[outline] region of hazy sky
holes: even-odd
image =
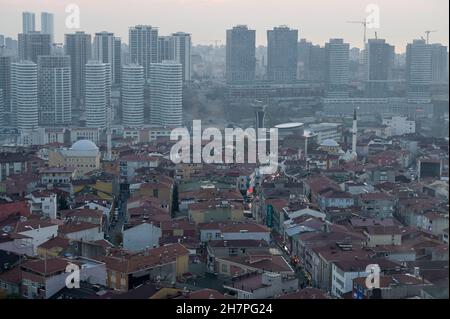
[[[236,24],[246,24],[257,31],[257,44],[266,45],[266,30],[278,25],[285,25],[299,29],[300,37],[310,39],[315,43],[322,44],[330,38],[341,37],[354,46],[361,46],[363,39],[363,30],[361,25],[345,23],[350,20],[363,20],[366,16],[365,9],[368,4],[376,4],[380,9],[380,29],[377,30],[379,38],[386,38],[390,43],[396,45],[397,52],[403,52],[407,42],[424,35],[424,30],[439,30],[431,35],[431,40],[448,45],[449,0],[293,0],[76,0],[0,0],[0,34],[17,37],[22,28],[21,11],[36,11],[37,29],[40,29],[40,11],[49,11],[55,13],[55,41],[62,42],[64,33],[73,32],[65,27],[66,14],[65,9],[67,5],[73,3],[80,7],[80,30],[92,33],[105,30],[113,32],[128,43],[128,27],[138,24],[147,24],[159,27],[161,35],[182,31],[192,33],[193,43],[212,44],[217,40],[224,44],[225,30]],[[373,37],[375,30],[368,30],[368,36]]]

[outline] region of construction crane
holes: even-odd
[[[347,23],[358,24],[362,25],[364,29],[364,47],[366,43],[367,33],[367,21],[365,20],[363,21],[347,21]]]
[[[218,47],[218,44],[221,44],[221,41],[219,40],[206,40],[210,43],[214,43],[214,47]]]
[[[426,35],[426,43],[429,44],[429,37],[431,33],[437,32],[437,30],[428,30],[424,32]]]

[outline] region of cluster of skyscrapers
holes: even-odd
[[[148,25],[137,25],[129,28],[128,51],[124,51],[122,40],[109,31],[98,32],[93,35],[80,31],[65,35],[63,48],[54,43],[54,29],[53,14],[42,12],[40,20],[42,30],[36,31],[35,13],[24,12],[22,31],[18,36],[16,55],[0,55],[0,121],[22,130],[31,130],[39,126],[65,126],[73,124],[72,115],[74,110],[85,114],[85,126],[105,128],[111,123],[112,110],[111,91],[120,89],[120,106],[121,124],[126,127],[138,128],[145,125],[178,126],[183,125],[182,108],[183,84],[191,81],[191,35],[180,31],[167,36],[160,36],[158,28]],[[228,85],[249,85],[262,82],[280,85],[296,83],[319,83],[324,89],[325,103],[349,104],[363,101],[350,100],[351,96],[350,60],[352,51],[349,44],[342,39],[330,39],[323,47],[299,38],[299,31],[285,26],[279,26],[267,31],[267,59],[264,63],[265,77],[257,79],[256,32],[243,25],[238,25],[226,31],[226,65],[225,78]],[[424,101],[429,99],[432,83],[445,83],[448,78],[448,57],[447,48],[439,44],[429,44],[421,38],[407,45],[405,75],[407,101]],[[364,88],[364,98],[376,103],[389,96],[389,85],[395,81],[393,73],[396,57],[395,48],[385,40],[376,38],[367,40],[364,48],[356,53],[363,63],[362,80]],[[0,47],[14,47],[14,40],[0,37]]]
[[[147,25],[139,25],[129,28],[129,55],[122,55],[122,40],[109,31],[98,32],[93,36],[81,31],[65,35],[64,47],[54,44],[53,14],[44,12],[41,16],[41,30],[36,32],[34,12],[23,12],[23,32],[18,34],[17,56],[0,54],[0,121],[6,122],[22,131],[31,131],[40,126],[66,126],[72,124],[72,110],[84,112],[86,127],[106,128],[111,122],[112,110],[111,95],[112,89],[120,90],[121,124],[126,127],[138,128],[148,124],[163,126],[182,126],[182,98],[183,84],[191,80],[191,38],[189,33],[178,32],[168,36],[158,36],[158,28]],[[5,42],[2,36],[2,47]]]
[[[280,26],[267,31],[267,60],[265,81],[278,84],[291,83],[302,81],[321,82],[325,84],[325,98],[349,98],[350,76],[350,45],[342,39],[330,39],[324,46],[314,45],[304,39],[299,40],[298,31],[285,26]],[[447,48],[439,44],[428,44],[423,40],[415,40],[407,46],[406,55],[406,77],[408,97],[417,99],[429,97],[429,91],[431,83],[444,83],[447,79]],[[255,81],[255,68],[256,64],[255,45],[256,32],[243,25],[238,25],[227,31],[226,62],[226,80],[228,84],[247,84]],[[364,77],[365,93],[367,98],[383,98],[388,96],[388,85],[393,79],[392,71],[394,67],[395,53],[395,48],[383,39],[374,38],[367,41],[361,53],[364,67]]]

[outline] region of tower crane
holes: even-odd
[[[361,21],[347,21],[347,23],[358,24],[362,25],[364,29],[364,45],[365,47],[367,36],[367,21],[365,20]]]

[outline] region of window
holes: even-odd
[[[222,264],[222,273],[228,273],[228,265],[226,264]]]

